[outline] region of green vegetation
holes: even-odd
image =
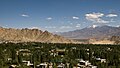
[[[7,43],[8,44],[4,43],[0,44],[0,68],[7,68],[11,65],[14,64],[20,66],[17,68],[29,68],[23,62],[24,60],[29,61],[34,64],[34,67],[39,64],[45,62],[49,63],[53,63],[53,67],[56,68],[57,63],[61,63],[61,62],[65,64],[68,63],[70,63],[70,67],[76,66],[79,61],[76,59],[80,59],[87,60],[93,64],[91,65],[98,66],[98,68],[120,68],[120,46],[118,45],[100,45],[84,44],[63,44],[41,43]],[[100,62],[96,61],[96,58],[99,58],[106,59],[106,62]],[[61,53],[58,53],[59,52]]]

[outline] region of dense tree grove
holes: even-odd
[[[35,65],[34,66],[34,67],[38,64],[45,62],[51,63],[50,62],[54,63],[54,66],[52,67],[56,68],[57,63],[61,62],[64,63],[70,63],[70,68],[77,65],[78,61],[77,59],[81,59],[90,61],[92,65],[94,65],[98,67],[99,68],[120,68],[120,46],[118,45],[101,45],[85,44],[60,44],[44,43],[30,42],[28,43],[1,43],[0,46],[0,68],[9,68],[10,65],[15,64],[19,66],[18,68],[30,68],[26,66],[21,62],[24,60],[28,60]],[[56,53],[55,53],[57,49],[65,50],[64,55],[62,52],[62,55],[56,55]],[[96,61],[96,58],[101,58],[106,59],[106,62],[101,63]],[[24,48],[24,53],[23,51]],[[62,56],[63,55],[65,56]]]

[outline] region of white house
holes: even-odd
[[[96,60],[101,62],[102,63],[106,63],[106,59],[96,58]]]
[[[48,64],[46,63],[42,63],[36,66],[42,68],[47,68]]]

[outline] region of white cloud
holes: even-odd
[[[60,29],[66,29],[73,28],[71,26],[61,26]]]
[[[29,17],[29,15],[25,14],[20,15],[23,17]]]
[[[100,18],[99,18],[94,21],[97,23],[109,23],[109,21],[106,21]]]
[[[52,20],[52,17],[48,17],[47,20]]]
[[[89,18],[93,19],[103,17],[105,15],[102,13],[90,13],[85,15],[87,19],[88,18],[89,20]]]
[[[74,27],[78,28],[82,25],[80,24],[78,24]]]
[[[115,14],[110,14],[106,15],[106,17],[117,17],[119,15]]]
[[[85,15],[86,19],[93,22],[94,23],[109,23],[109,21],[106,21],[101,18],[105,15],[102,13],[90,13]]]
[[[74,19],[79,19],[79,17],[75,16],[71,17]]]
[[[53,29],[57,27],[54,26],[47,26],[44,28]]]

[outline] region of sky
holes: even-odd
[[[47,30],[50,32],[64,32],[71,31],[75,30],[80,29],[91,26],[98,26],[105,25],[113,26],[117,27],[120,26],[120,7],[119,9],[120,4],[120,0],[0,0],[0,25],[1,27],[12,28],[29,28],[31,29],[36,28],[42,30]]]

